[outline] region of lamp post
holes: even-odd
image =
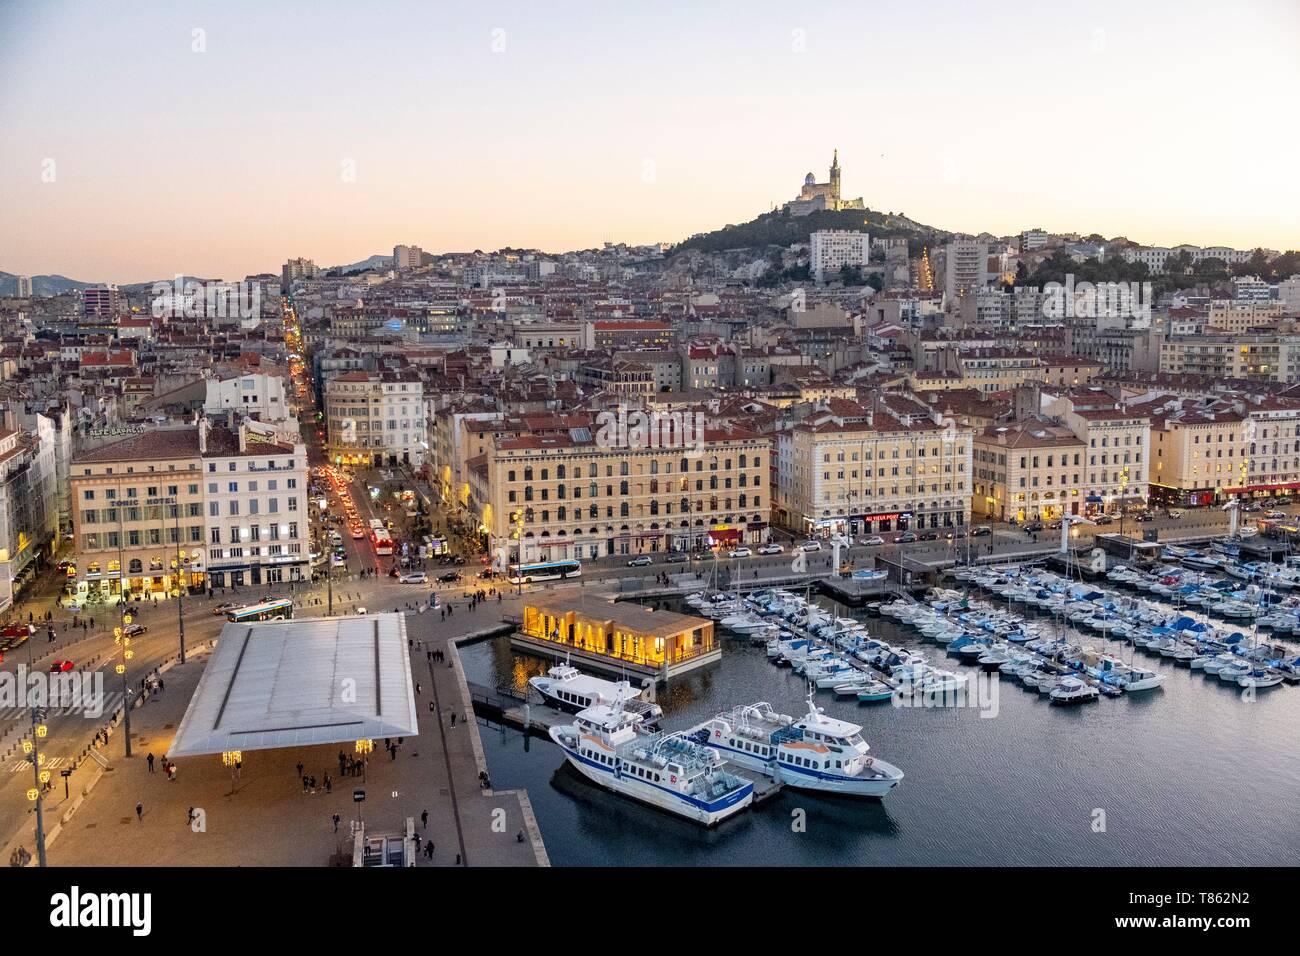
[[[183,614],[183,598],[186,586],[182,579],[186,563],[182,554],[179,518],[180,514],[180,503],[177,497],[163,499],[164,506],[172,509],[176,542],[176,562],[175,583],[177,598],[179,642],[179,663],[184,664],[186,660],[184,619]]]
[[[45,757],[40,751],[40,742],[47,734],[48,730],[44,723],[44,712],[33,703],[30,709],[32,734],[31,739],[23,741],[23,749],[26,756],[32,763],[34,787],[28,791],[28,798],[35,803],[36,827],[35,836],[38,866],[47,867],[44,824],[43,819],[43,788],[50,778],[49,770],[42,769]],[[29,668],[34,668],[34,658],[33,643],[29,627],[28,645],[29,649]]]

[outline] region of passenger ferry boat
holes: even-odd
[[[620,699],[608,704],[598,704],[577,714],[574,724],[550,728],[550,737],[565,753],[570,763],[589,780],[611,791],[711,827],[750,806],[753,797],[754,784],[722,769],[725,762],[718,752],[676,733],[644,733],[636,715],[624,710]]]
[[[885,795],[903,779],[903,772],[889,763],[867,756],[868,746],[861,736],[861,726],[825,716],[815,703],[810,690],[808,714],[800,720],[778,713],[766,702],[738,706],[689,731],[694,739],[718,750],[741,767],[760,771],[794,788],[879,798]]]
[[[642,721],[651,724],[662,718],[662,709],[656,704],[639,698],[640,693],[627,681],[614,682],[584,674],[567,662],[550,668],[545,677],[535,676],[529,679],[529,684],[540,693],[546,702],[570,713],[575,713],[598,704],[621,701],[626,710],[639,716]]]

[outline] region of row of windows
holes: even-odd
[[[638,515],[643,515],[647,512],[652,516],[674,514],[674,504],[670,501],[662,504],[656,499],[651,501],[648,507],[642,504],[635,505]],[[524,522],[530,524],[535,522],[540,514],[540,523],[549,523],[551,512],[548,508],[539,511],[529,508],[524,512]],[[719,510],[719,498],[712,497],[707,500],[701,499],[694,502],[694,511],[698,513],[708,510],[714,512]],[[737,497],[737,508],[761,508],[761,496],[750,497],[742,494]],[[559,506],[555,512],[557,521],[569,520],[570,510],[565,506]],[[619,517],[629,517],[631,509],[629,502],[623,500],[618,507]],[[681,499],[678,513],[686,514],[691,512],[691,502],[687,499]],[[587,517],[594,519],[599,517],[599,507],[593,503],[586,510]],[[721,500],[723,510],[732,510],[734,499],[727,497]],[[573,519],[583,518],[583,509],[575,506],[571,512]],[[605,518],[614,518],[614,507],[608,505],[605,509]]]
[[[617,495],[625,497],[631,493],[629,481],[624,480],[619,483]],[[587,497],[594,498],[599,497],[599,486],[595,481],[588,484]],[[523,501],[533,501],[535,497],[535,490],[530,484],[523,489]],[[658,479],[651,479],[649,483],[649,494],[660,494],[660,484]],[[713,491],[719,490],[720,486],[718,476],[710,476],[708,483],[708,490]],[[561,485],[555,489],[556,500],[564,500],[567,496],[567,486]],[[576,500],[583,497],[581,485],[574,485],[572,489],[572,498]],[[737,481],[737,487],[749,487],[748,476],[741,474]],[[544,501],[550,500],[550,488],[541,488],[539,500]],[[732,490],[732,478],[722,479],[721,486],[722,490]],[[507,492],[508,500],[513,503],[519,500],[517,491],[512,489]],[[695,481],[695,492],[702,492],[706,489],[703,479]],[[605,485],[605,497],[614,497],[615,493],[613,485]],[[755,475],[753,481],[755,487],[762,486],[761,476]],[[664,491],[669,492],[675,490],[669,486],[675,483],[665,481]],[[687,480],[683,479],[679,490],[688,491]],[[646,493],[638,482],[636,492],[638,496]]]
[[[522,469],[523,481],[530,482],[536,480],[546,481],[551,480],[549,474],[550,469],[545,467],[536,470],[540,473],[540,478],[534,479],[535,470],[533,466],[527,466]],[[761,456],[756,455],[750,460],[748,456],[742,454],[738,458],[737,468],[762,468]],[[708,460],[710,471],[718,471],[720,462],[723,470],[732,470],[732,458],[719,459],[715,456]],[[559,463],[555,468],[555,480],[565,480],[568,476],[567,466]],[[599,464],[591,461],[587,467],[587,477],[594,478],[599,476]],[[630,476],[630,463],[625,460],[619,463],[619,476]],[[653,475],[660,473],[660,463],[658,459],[651,459],[648,472]],[[690,472],[690,458],[681,458],[679,468],[680,473]],[[704,471],[705,458],[698,458],[695,462],[695,472]],[[507,481],[514,482],[519,480],[516,470],[510,469],[507,473]],[[605,464],[605,477],[614,477],[613,464]],[[580,465],[574,465],[572,478],[580,478],[582,469]],[[671,460],[663,472],[669,474],[673,473]]]
[[[82,551],[92,551],[106,549],[117,549],[124,546],[129,547],[157,546],[165,543],[174,545],[178,543],[176,527],[171,527],[164,530],[156,528],[141,531],[129,531],[122,534],[116,531],[101,533],[86,533],[82,535]],[[192,525],[182,530],[181,535],[191,542],[197,543],[203,541],[203,525]]]
[[[155,499],[159,497],[159,486],[147,486],[144,498]],[[166,490],[166,497],[174,498],[179,495],[179,485],[167,485]],[[126,499],[135,499],[139,497],[139,489],[134,487],[124,489]],[[114,488],[103,489],[105,500],[116,500],[118,489]],[[91,488],[85,490],[83,494],[83,500],[88,501],[96,500],[96,489]],[[187,489],[187,494],[193,496],[199,494],[199,484],[188,484]]]
[[[252,525],[245,527],[238,525],[231,525],[228,530],[230,544],[239,543],[245,540],[254,541],[260,541],[262,536],[261,525]],[[286,526],[274,524],[266,526],[269,539],[274,541],[280,539],[283,527],[286,538],[298,538],[298,522],[291,522]],[[210,542],[214,544],[221,544],[221,528],[212,527],[210,531]]]

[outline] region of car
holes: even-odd
[[[1032,521],[1023,526],[1024,531],[1032,533],[1044,530],[1044,524],[1040,521]]]
[[[1135,515],[1134,519],[1139,522],[1149,522],[1154,520],[1155,516],[1152,512],[1142,512]]]
[[[970,531],[971,537],[979,537],[991,535],[992,531],[989,526],[975,526]]]
[[[233,602],[224,602],[216,606],[212,609],[212,613],[217,616],[224,616],[242,606]]]
[[[490,567],[485,567],[479,571],[477,576],[482,579],[490,579],[496,576],[496,570]]]
[[[689,557],[684,553],[680,552],[672,552],[665,559],[666,563],[686,563]]]
[[[1292,502],[1292,498],[1285,495],[1277,498],[1275,503],[1278,505],[1290,505]]]
[[[652,559],[647,555],[641,555],[631,559],[627,563],[627,567],[644,567],[652,565]]]
[[[883,545],[886,543],[884,538],[878,535],[874,535],[863,538],[860,542],[865,546],[878,546]]]
[[[1184,513],[1181,509],[1167,509],[1167,516],[1172,519],[1179,519],[1183,517]]]
[[[122,628],[124,636],[131,637],[142,635],[147,629],[145,625],[137,623],[132,623]]]
[[[354,526],[351,530],[351,537],[354,539],[362,539],[366,536],[364,529],[359,526]]]
[[[399,577],[399,583],[408,584],[424,584],[428,582],[428,577],[426,573],[422,571],[416,571],[403,574]]]
[[[63,673],[72,671],[74,667],[74,663],[69,660],[56,660],[50,664],[50,673]]]
[[[1059,518],[1055,520],[1051,521],[1045,526],[1049,530],[1060,530],[1062,526],[1062,522]]]
[[[1261,506],[1257,503],[1252,502],[1241,505],[1241,510],[1247,512],[1253,512],[1261,510]]]
[[[1285,519],[1287,516],[1285,512],[1275,510],[1271,510],[1264,513],[1265,518],[1277,520],[1278,519]]]
[[[358,615],[364,615],[368,614],[366,606],[361,606],[355,609],[355,613]]]
[[[951,530],[950,530],[945,534],[945,538],[949,540],[962,539],[967,538],[967,533],[965,528],[956,528]]]
[[[462,576],[458,571],[448,571],[438,576],[437,581],[441,583],[451,583],[460,581]]]
[[[751,557],[753,553],[749,547],[739,547],[734,549],[729,553],[729,557],[733,558],[742,558]]]
[[[918,535],[914,532],[910,531],[906,531],[898,535],[893,538],[895,543],[913,543],[918,541]]]
[[[758,549],[758,554],[763,555],[770,555],[783,553],[784,549],[782,545],[775,543],[770,543],[763,546]]]
[[[1096,525],[1108,525],[1114,523],[1114,518],[1108,514],[1099,514],[1093,520]]]
[[[811,552],[815,552],[823,550],[820,542],[815,540],[808,540],[803,542],[798,546],[800,551]]]

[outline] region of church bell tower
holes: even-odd
[[[833,161],[830,168],[829,177],[829,183],[831,195],[830,209],[839,210],[841,197],[840,184],[840,167],[838,161],[838,150],[835,149],[833,155]]]

